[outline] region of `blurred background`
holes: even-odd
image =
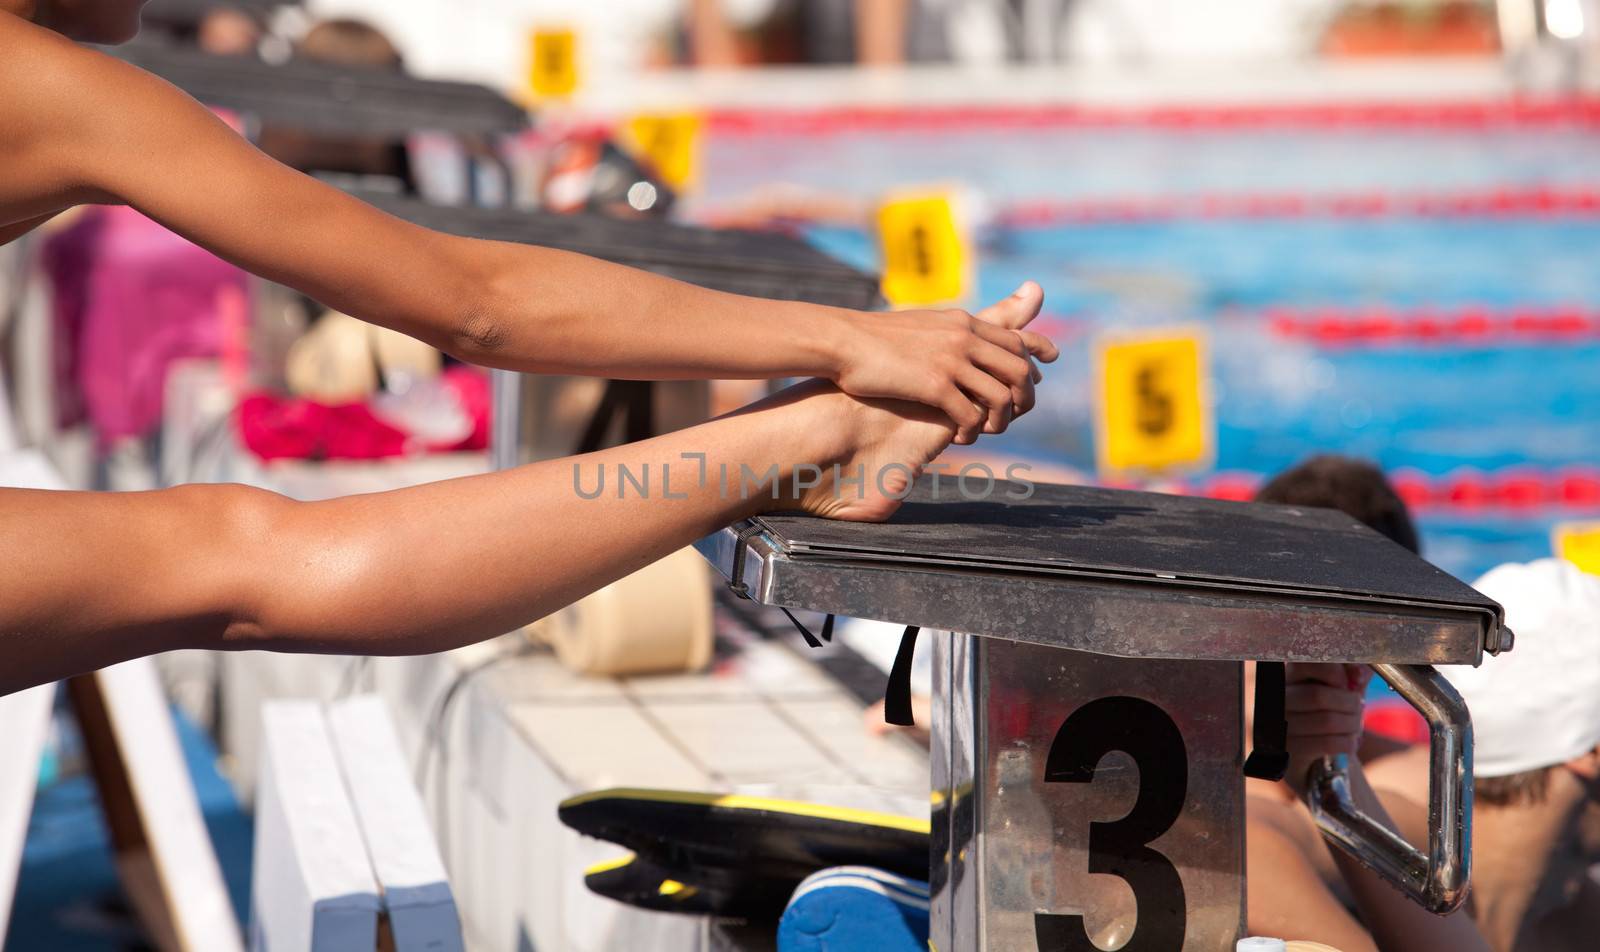
[[[1063,345],[1031,415],[953,461],[1030,467],[1033,480],[1087,481],[1245,499],[1269,476],[1316,452],[1346,453],[1379,463],[1417,514],[1425,557],[1468,581],[1497,563],[1600,549],[1600,79],[1600,3],[1587,0],[511,0],[151,0],[140,39],[113,53],[174,80],[275,156],[409,217],[453,231],[560,243],[671,273],[748,259],[773,268],[774,294],[856,305],[981,307],[1033,279],[1047,292],[1038,327]],[[552,454],[598,391],[502,390],[484,374],[246,276],[124,209],[83,211],[0,253],[0,442],[40,448],[71,485],[125,490],[199,480],[240,480],[310,499],[482,470],[501,426],[510,461]],[[161,669],[239,917],[248,910],[250,731],[259,697],[458,687],[461,670],[344,666],[228,669],[233,660],[173,657]],[[56,717],[6,949],[153,948],[119,894],[69,716]],[[445,850],[470,932],[481,927],[487,948],[591,947],[571,937],[542,942],[495,919],[519,899],[463,897],[459,850],[494,837],[480,829]],[[657,399],[657,425],[743,404],[766,386],[731,382]],[[400,735],[413,754],[449,732],[450,695]],[[713,669],[727,671],[727,640],[753,645],[719,609]],[[739,669],[760,686],[791,677],[771,659]],[[757,777],[690,759],[711,786]],[[525,686],[485,706],[550,703]]]

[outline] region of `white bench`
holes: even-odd
[[[384,948],[405,952],[457,952],[463,948],[461,926],[443,863],[383,702],[375,696],[362,696],[326,705],[310,700],[275,700],[264,705],[257,793],[250,947],[257,952],[331,952]]]

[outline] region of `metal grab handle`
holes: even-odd
[[[1370,666],[1424,717],[1430,729],[1428,849],[1426,855],[1355,807],[1350,790],[1346,756],[1324,757],[1310,767],[1305,800],[1320,830],[1335,844],[1430,911],[1442,915],[1457,909],[1465,899],[1470,875],[1470,843],[1472,800],[1472,728],[1466,705],[1450,684],[1429,665],[1374,664]]]

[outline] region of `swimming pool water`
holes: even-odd
[[[713,145],[708,207],[770,182],[796,183],[861,198],[909,182],[952,182],[979,191],[996,214],[981,232],[977,302],[1001,298],[1027,278],[1047,289],[1046,323],[1064,345],[1064,357],[1048,374],[1037,411],[990,446],[1025,457],[1092,470],[1091,349],[1100,329],[1202,324],[1210,335],[1218,470],[1269,475],[1314,452],[1342,452],[1371,458],[1385,467],[1444,477],[1464,470],[1549,472],[1600,464],[1600,336],[1328,342],[1285,334],[1272,323],[1278,309],[1343,312],[1478,309],[1495,316],[1528,307],[1600,309],[1600,213],[1414,214],[1181,215],[1134,221],[1057,220],[1005,214],[1008,208],[1108,199],[1271,193],[1313,197],[1365,191],[1401,196],[1507,188],[1589,189],[1600,183],[1592,161],[1600,139],[1590,127],[1543,129],[1370,129],[1177,132],[1157,129],[1005,130],[995,136],[852,132],[813,142],[747,136]],[[1600,514],[1568,508],[1511,511],[1437,508],[1418,512],[1428,557],[1467,580],[1502,561],[1547,556],[1554,522]],[[862,228],[818,225],[807,232],[819,246],[863,267],[878,268],[874,238]]]

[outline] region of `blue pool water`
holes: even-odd
[[[1600,462],[1600,342],[1517,342],[1492,346],[1393,344],[1331,348],[1274,334],[1264,313],[1272,306],[1600,304],[1600,270],[1591,263],[1600,245],[1600,221],[1378,220],[1207,221],[1063,226],[992,235],[986,244],[978,298],[993,301],[1029,277],[1046,287],[1050,313],[1070,315],[1064,357],[1050,372],[1039,410],[991,445],[1019,455],[1093,469],[1090,348],[1097,328],[1201,322],[1211,331],[1218,469],[1271,474],[1314,452],[1335,451],[1371,458],[1388,469],[1407,468],[1442,477],[1462,468],[1496,471],[1524,465],[1542,470]],[[1501,561],[1547,555],[1552,524],[1579,514],[1566,511],[1482,515],[1429,511],[1420,514],[1429,556],[1444,567],[1469,579]],[[876,266],[876,249],[867,234],[839,229],[817,229],[812,236],[822,247],[864,266]]]
[[[56,730],[30,816],[4,952],[96,952],[149,949],[122,890],[98,796],[83,763],[82,744],[64,701],[58,697]],[[174,720],[199,807],[217,854],[235,912],[242,924],[247,913],[253,827],[225,778],[216,770],[217,752],[210,739],[180,708],[173,707]]]
[[[981,228],[977,304],[1006,295],[1027,278],[1047,289],[1046,321],[1066,348],[1041,390],[1039,409],[990,446],[1020,456],[1092,470],[1091,348],[1100,329],[1199,323],[1210,334],[1219,470],[1269,475],[1314,452],[1345,452],[1438,478],[1474,469],[1497,474],[1524,466],[1537,474],[1600,464],[1600,339],[1420,343],[1397,341],[1339,347],[1273,332],[1270,309],[1600,307],[1600,214],[1562,216],[1423,216],[1208,218],[1002,226]],[[1272,193],[1314,196],[1366,191],[1399,196],[1518,187],[1591,188],[1600,180],[1592,160],[1600,139],[1590,128],[1469,130],[1354,129],[1179,132],[1155,129],[1006,130],[998,136],[852,132],[805,144],[782,136],[712,143],[707,207],[775,182],[796,183],[869,201],[877,192],[910,182],[953,183],[976,192],[1003,223],[1007,208],[1067,201]],[[1554,522],[1600,515],[1573,509],[1467,510],[1439,507],[1419,512],[1428,557],[1468,580],[1501,561],[1547,556]],[[878,268],[875,240],[862,228],[820,225],[807,232],[820,247],[863,267]]]

